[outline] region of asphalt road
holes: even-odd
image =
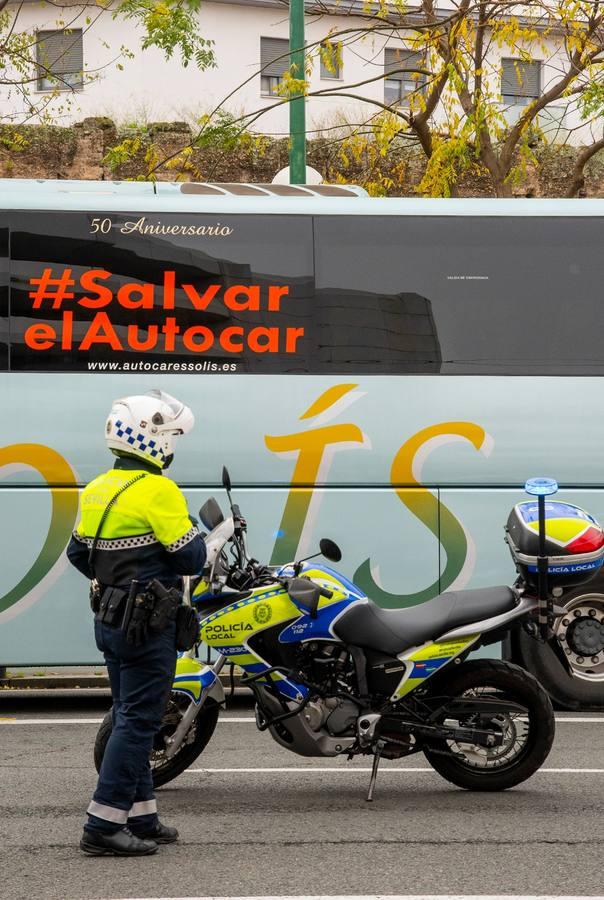
[[[161,848],[155,857],[138,860],[83,857],[77,847],[85,809],[96,780],[90,753],[98,725],[87,720],[99,720],[108,700],[88,697],[50,701],[46,698],[9,699],[3,694],[0,703],[0,805],[0,900],[86,900],[153,897],[419,894],[602,895],[604,891],[604,715],[559,715],[556,742],[544,770],[520,788],[498,795],[470,794],[452,787],[427,768],[423,755],[383,764],[374,804],[364,802],[369,776],[366,761],[310,760],[291,755],[254,728],[251,709],[238,700],[223,716],[211,744],[192,769],[157,794],[163,820],[181,829],[181,843]]]

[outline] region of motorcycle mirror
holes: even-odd
[[[232,486],[230,476],[227,468],[223,465],[222,474],[222,483],[224,488],[228,491],[230,491]]]
[[[335,542],[327,538],[322,538],[319,543],[320,550],[323,556],[330,561],[337,563],[342,559],[342,552]]]
[[[200,519],[205,527],[210,531],[211,531],[225,520],[219,505],[214,497],[210,497],[203,505],[199,512]]]

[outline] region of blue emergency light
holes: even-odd
[[[526,481],[525,486],[525,490],[527,494],[538,496],[546,496],[555,494],[558,490],[558,482],[554,479],[543,477],[536,477]]]

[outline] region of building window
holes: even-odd
[[[424,67],[424,60],[422,54],[416,51],[394,48],[386,48],[384,61],[385,69],[385,104],[394,105],[408,106],[410,96],[424,87],[426,79],[425,75],[414,72],[415,69]],[[407,71],[399,71],[403,69]]]
[[[341,58],[342,52],[342,46],[341,42],[331,43],[333,42],[325,42],[321,44],[320,53],[320,75],[321,79],[340,79],[343,77],[342,72],[342,62]]]
[[[269,96],[275,94],[283,79],[283,74],[290,69],[289,50],[289,41],[285,39],[261,37],[261,94]]]
[[[509,105],[528,105],[540,96],[541,82],[541,61],[528,62],[520,59],[510,58],[503,58],[502,63],[501,90],[503,102]]]
[[[38,71],[37,89],[41,91],[81,88],[83,84],[83,38],[81,29],[71,29],[69,30],[58,30],[38,31],[36,51]]]

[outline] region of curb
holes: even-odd
[[[97,690],[110,691],[109,679],[105,676],[30,676],[17,678],[11,677],[0,679],[0,694],[33,690],[64,690],[72,691],[93,689]],[[232,682],[229,672],[219,674],[225,690],[230,687]],[[239,672],[235,672],[233,680],[235,687],[240,687],[241,676]]]

